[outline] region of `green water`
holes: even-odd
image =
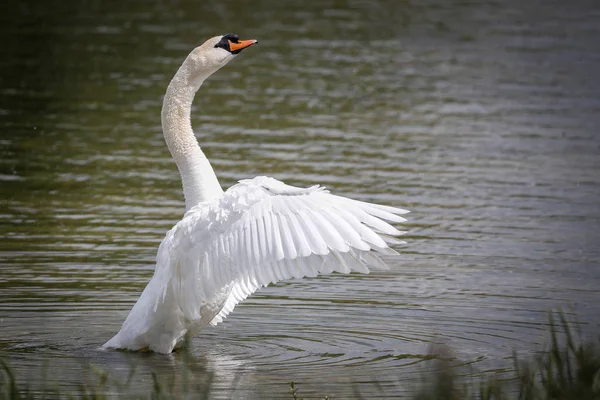
[[[20,378],[35,384],[44,365],[51,366],[51,379],[70,391],[80,380],[90,362],[122,376],[135,364],[140,378],[133,387],[147,391],[151,368],[166,376],[179,376],[184,356],[109,352],[98,349],[119,327],[152,274],[156,250],[166,231],[180,219],[185,208],[178,174],[161,136],[160,117],[161,98],[171,77],[190,50],[214,35],[230,32],[261,41],[213,77],[200,89],[193,112],[193,126],[224,187],[261,173],[304,187],[319,182],[338,194],[410,209],[406,245],[398,247],[401,257],[386,259],[392,270],[369,275],[333,276],[290,281],[263,289],[237,307],[223,324],[203,331],[192,343],[189,362],[213,375],[212,398],[284,397],[290,379],[301,383],[302,394],[336,394],[341,398],[356,396],[390,398],[412,389],[431,343],[449,344],[461,358],[483,371],[509,368],[512,350],[533,351],[543,344],[547,310],[564,306],[591,334],[600,331],[600,8],[596,2],[486,2],[484,6],[460,1],[384,1],[256,2],[116,1],[10,2],[0,16],[0,151],[0,354],[10,360]]]

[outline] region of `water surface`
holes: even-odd
[[[11,361],[18,376],[36,382],[44,365],[51,366],[52,378],[68,390],[76,387],[88,362],[125,376],[133,364],[141,378],[133,383],[141,391],[149,388],[151,368],[181,381],[183,365],[188,363],[200,377],[212,376],[211,398],[285,397],[289,380],[300,382],[302,395],[389,397],[412,390],[431,344],[450,344],[461,359],[483,371],[508,369],[513,348],[525,354],[544,344],[548,310],[562,306],[592,334],[600,329],[600,133],[600,7],[593,1],[549,2],[536,6],[517,1],[487,2],[484,6],[462,2],[331,1],[292,5],[266,0],[255,4],[226,1],[207,6],[190,2],[12,2],[0,18],[0,129],[1,134],[0,353]],[[407,244],[397,248],[402,256],[386,259],[391,271],[288,281],[263,289],[237,307],[223,324],[203,331],[193,342],[188,355],[133,354],[98,350],[117,330],[153,272],[156,249],[168,229],[181,218],[184,208],[179,176],[162,138],[159,121],[162,96],[169,80],[189,51],[207,38],[230,31],[261,41],[205,83],[195,101],[193,126],[224,187],[262,173],[302,187],[322,183],[335,193],[410,209]]]

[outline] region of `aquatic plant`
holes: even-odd
[[[600,399],[600,335],[595,342],[584,342],[580,331],[575,335],[573,324],[568,322],[562,312],[557,312],[560,324],[556,325],[555,314],[549,313],[550,343],[532,358],[523,361],[514,353],[514,370],[501,380],[492,376],[481,375],[466,382],[460,376],[460,368],[452,366],[446,357],[437,358],[436,364],[425,376],[414,400],[456,400],[460,399],[495,400],[544,400],[548,399],[565,400],[591,400]]]

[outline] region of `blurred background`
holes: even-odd
[[[149,370],[178,379],[183,363],[212,376],[211,398],[284,397],[290,380],[302,383],[302,394],[389,398],[411,391],[433,344],[450,345],[460,359],[481,371],[501,373],[511,366],[512,350],[528,354],[546,341],[548,311],[561,307],[589,336],[600,332],[600,4],[596,1],[424,1],[376,0],[212,2],[184,1],[7,1],[0,16],[0,354],[11,362],[19,379],[35,383],[44,369],[63,389],[77,388],[89,362],[123,377],[135,366],[134,389],[144,392],[151,384]],[[406,245],[396,247],[402,256],[386,259],[391,271],[287,281],[261,290],[243,303],[218,327],[205,330],[194,340],[188,356],[106,352],[98,348],[116,332],[153,273],[155,252],[166,231],[180,219],[185,209],[179,175],[161,136],[160,113],[162,97],[169,81],[190,50],[212,36],[231,32],[260,41],[207,81],[197,94],[192,115],[194,129],[224,188],[242,179],[265,174],[302,187],[321,183],[337,194],[410,209]]]

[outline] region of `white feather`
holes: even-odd
[[[170,84],[163,102],[162,120],[165,139],[181,173],[186,204],[186,214],[166,235],[159,247],[154,275],[118,332],[104,347],[138,350],[144,348],[168,354],[186,335],[193,335],[206,326],[218,324],[244,299],[261,287],[286,279],[332,273],[369,272],[369,267],[386,268],[385,263],[374,253],[397,254],[387,244],[397,242],[394,237],[403,233],[389,224],[403,222],[406,210],[357,201],[333,195],[319,186],[304,188],[291,186],[272,178],[262,176],[242,181],[223,192],[212,168],[198,145],[190,124],[189,116],[194,93],[208,76],[232,59],[233,55],[214,45],[222,39],[216,36],[197,48],[183,64]]]

